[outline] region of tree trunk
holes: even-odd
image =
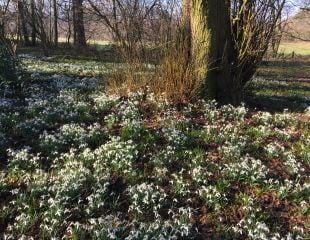
[[[4,20],[5,12],[1,10],[0,11],[0,40],[2,36],[4,39],[4,34],[5,36],[4,31]]]
[[[5,36],[4,26],[1,22],[0,27],[0,37],[4,38]]]
[[[230,0],[220,0],[216,1],[212,0],[193,0],[192,3],[190,18],[192,39],[191,44],[191,53],[197,78],[203,85],[202,93],[205,98],[217,100],[220,104],[224,104],[231,103],[236,105],[240,103],[242,96],[238,90],[234,86],[233,82],[231,65],[233,53],[233,49],[230,18]]]
[[[70,41],[72,32],[71,30],[72,20],[70,15],[71,11],[70,12],[71,6],[70,1],[67,6],[67,4],[65,4],[65,14],[68,25],[68,28],[66,36],[67,45],[70,46]]]
[[[82,48],[86,46],[86,39],[85,34],[84,23],[83,16],[84,18],[83,9],[83,0],[73,0],[73,4],[72,8],[73,12],[73,18],[74,44],[78,49]]]
[[[54,20],[54,44],[56,48],[58,45],[58,13],[57,4],[57,0],[53,0],[53,4]]]
[[[34,1],[36,0],[31,0],[30,6],[31,8],[31,36],[32,46],[35,46],[36,44],[36,20],[35,13],[36,15],[35,10],[35,3]]]
[[[4,18],[5,16],[5,12],[0,10],[0,38],[3,38],[4,40],[5,36],[5,30],[4,25],[5,27],[5,22]]]
[[[22,34],[24,41],[25,46],[29,46],[30,44],[29,37],[28,33],[27,22],[25,18],[25,6],[23,1],[19,0],[17,3],[18,12],[20,21],[20,25]]]

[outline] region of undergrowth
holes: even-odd
[[[199,100],[191,104],[175,104],[157,99],[154,94],[146,89],[122,96],[108,94],[97,87],[99,83],[94,77],[50,76],[33,72],[32,83],[27,87],[26,102],[20,105],[14,103],[0,106],[0,200],[0,238],[10,239],[225,239],[301,239],[309,236],[309,173],[310,147],[309,110],[301,114],[286,112],[272,114],[268,112],[252,111],[243,106],[236,108],[229,105],[220,107],[214,102]]]
[[[123,60],[125,63],[122,67],[113,69],[115,71],[110,72],[107,78],[108,88],[109,92],[113,94],[123,95],[127,95],[128,92],[135,92],[140,89],[147,88],[154,93],[157,98],[166,99],[176,102],[183,102],[197,100],[199,97],[201,88],[203,83],[198,77],[192,62],[188,56],[189,52],[187,38],[183,39],[181,33],[177,34],[178,39],[170,42],[159,48],[156,55],[155,60],[151,61],[147,58],[143,58],[141,54],[136,58],[132,58],[132,55],[123,55]],[[156,62],[151,64],[150,62]]]

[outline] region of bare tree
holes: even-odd
[[[54,44],[57,48],[58,44],[58,11],[57,0],[53,0],[53,5],[54,21]]]
[[[7,24],[8,20],[8,11],[11,1],[12,0],[7,0],[5,1],[1,1],[0,4],[0,37],[1,35],[3,39],[4,38],[6,34],[5,33],[5,25]]]
[[[59,35],[61,34],[66,38],[66,42],[69,46],[72,35],[72,0],[62,0],[58,2],[58,20],[62,23],[58,25]]]
[[[17,2],[17,6],[19,19],[18,24],[21,29],[21,31],[25,45],[28,46],[30,46],[29,34],[28,29],[26,17],[26,10],[27,12],[26,6],[27,8],[25,1],[23,0],[18,0]]]
[[[195,0],[188,3],[191,4],[189,18],[192,38],[191,47],[191,55],[198,80],[202,82],[203,86],[202,91],[207,98],[215,99],[221,103],[226,104],[226,103],[239,104],[243,99],[243,89],[245,84],[251,79],[268,48],[269,44],[281,15],[286,0],[271,0],[261,1],[257,0],[249,1],[246,0],[218,1]]]
[[[169,16],[166,20],[170,17],[169,12],[164,10],[159,0],[135,0],[131,1],[121,0],[88,0],[89,10],[99,18],[105,25],[110,32],[115,42],[125,50],[125,54],[133,56],[140,55],[144,45],[145,45],[145,41],[150,41],[151,32],[158,37],[160,32],[154,30],[160,30],[160,26],[155,24],[154,20],[158,20],[159,14],[165,12],[165,16]]]
[[[86,46],[86,41],[84,23],[84,19],[83,4],[83,0],[73,0],[72,3],[73,22],[74,34],[74,45],[78,48],[82,48]]]
[[[30,0],[30,19],[31,25],[30,23],[31,27],[31,36],[32,46],[35,46],[36,44],[36,22],[35,5],[35,0]]]

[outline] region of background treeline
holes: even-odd
[[[142,44],[148,43],[156,45],[171,40],[172,32],[180,18],[181,14],[181,6],[179,1],[168,1],[148,0],[144,1],[138,0],[131,1],[119,0],[54,0],[50,1],[42,0],[0,0],[0,35],[14,39],[25,46],[34,46],[39,43],[46,48],[54,46],[58,46],[59,42],[73,43],[77,47],[81,47],[85,46],[88,40],[104,40],[113,41],[127,46],[128,48],[133,49]]]
[[[134,47],[142,41],[158,44],[171,40],[173,29],[180,22],[181,16],[185,11],[182,7],[186,1],[176,0],[169,1],[157,0],[47,0],[0,0],[0,35],[13,37],[27,46],[34,46],[39,42],[45,47],[57,46],[59,41],[84,46],[88,40],[105,40],[122,42],[126,41],[129,47]],[[285,11],[281,20],[283,21],[287,20],[287,16],[296,10],[296,7],[307,11],[309,7],[309,1],[305,0],[286,1]],[[232,5],[240,4],[244,1],[231,1]],[[269,5],[269,1],[262,1]]]
[[[173,40],[175,31],[182,20],[182,15],[186,14],[186,1],[176,0],[167,1],[161,0],[49,0],[0,0],[0,36],[13,39],[24,46],[35,46],[39,43],[45,50],[53,46],[58,46],[59,42],[69,44],[73,44],[77,47],[83,47],[91,40],[111,41],[122,45],[132,52],[146,45],[158,46]],[[285,2],[284,9],[276,27],[277,33],[277,39],[273,39],[273,45],[278,42],[285,32],[285,37],[295,38],[308,38],[296,33],[296,26],[288,19],[296,9],[302,9],[304,12],[297,17],[303,21],[307,22],[308,14],[310,5],[308,0],[288,0],[284,1],[261,1],[266,5],[274,5],[273,8],[279,7],[279,2]],[[239,10],[237,6],[242,6],[244,1],[229,1],[233,10]],[[259,7],[259,1],[251,1],[256,3],[251,5],[257,6],[257,12],[261,12],[261,18],[265,14],[271,13],[261,11],[262,5]],[[272,47],[277,50],[278,44]]]

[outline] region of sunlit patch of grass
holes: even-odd
[[[279,51],[280,55],[282,53],[286,55],[291,54],[294,52],[294,54],[306,56],[304,55],[310,55],[310,43],[308,42],[301,41],[297,41],[295,42],[282,42],[280,46]]]

